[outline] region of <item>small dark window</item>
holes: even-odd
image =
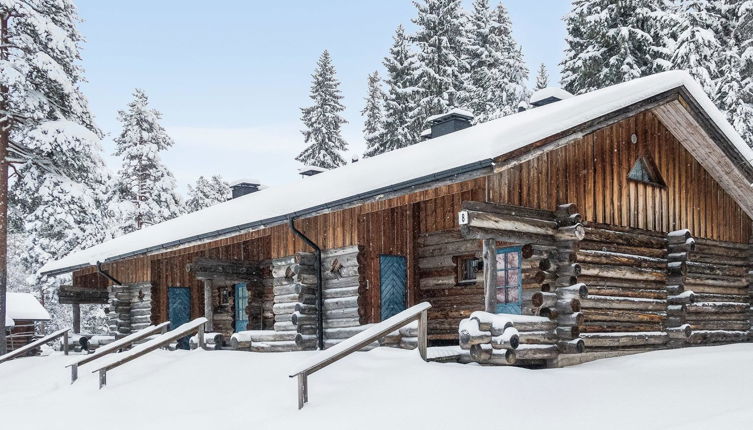
[[[457,273],[457,284],[471,284],[476,282],[477,272],[483,269],[481,259],[474,256],[462,256],[456,257]]]
[[[650,157],[642,156],[638,158],[628,174],[628,178],[631,180],[661,187],[665,187],[665,184],[659,173],[658,169],[653,162]]]

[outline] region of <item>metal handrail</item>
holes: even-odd
[[[301,409],[308,400],[308,390],[307,377],[317,371],[370,344],[396,330],[414,321],[418,321],[418,349],[421,357],[425,362],[427,358],[427,310],[432,307],[429,303],[424,302],[413,306],[343,341],[316,355],[296,368],[289,376],[298,378],[298,409]]]
[[[64,337],[63,346],[65,355],[68,355],[68,334],[69,328],[64,329],[52,333],[40,339],[15,350],[4,355],[0,356],[0,363],[7,361],[23,354],[45,343],[55,340],[60,337]]]
[[[182,325],[173,330],[161,335],[161,336],[137,347],[126,353],[120,354],[122,357],[93,370],[92,373],[99,372],[99,387],[100,389],[106,385],[106,372],[160,348],[172,342],[192,334],[198,331],[199,345],[202,349],[206,349],[204,338],[204,328],[205,324],[208,320],[204,317],[200,317]]]
[[[71,368],[71,383],[75,382],[78,377],[78,367],[95,360],[103,356],[121,349],[126,348],[141,340],[158,332],[165,333],[170,322],[166,321],[156,326],[150,326],[146,328],[98,348],[94,353],[85,356],[65,366]]]

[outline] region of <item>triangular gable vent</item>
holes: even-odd
[[[651,158],[646,156],[642,156],[638,158],[628,174],[628,178],[635,181],[661,186],[666,186],[657,168]]]

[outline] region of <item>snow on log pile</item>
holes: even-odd
[[[589,297],[581,301],[585,322],[583,329],[583,337],[588,351],[624,349],[635,349],[646,346],[652,349],[667,342],[669,336],[665,330],[667,319],[667,239],[663,234],[640,229],[590,223],[586,228],[586,235],[577,254],[577,259],[581,269],[580,281],[588,285]],[[676,290],[671,294],[678,294],[683,291]]]
[[[751,250],[750,245],[737,243],[696,238],[693,245],[677,251],[687,253],[687,268],[684,280],[685,289],[693,290],[695,301],[685,305],[686,318],[693,330],[688,342],[695,344],[726,342],[737,342],[747,340],[751,327],[751,303],[750,288]]]

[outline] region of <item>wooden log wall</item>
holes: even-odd
[[[481,241],[476,239],[465,239],[458,230],[420,234],[417,240],[418,250],[417,266],[418,286],[417,302],[428,301],[432,306],[428,314],[428,336],[430,340],[457,340],[457,326],[463,318],[468,318],[472,312],[483,309],[484,303],[483,272],[477,272],[475,283],[457,283],[457,258],[464,256],[473,256],[480,259],[482,250]]]
[[[667,244],[665,235],[654,231],[589,223],[586,227],[586,234],[576,257],[581,268],[580,281],[588,285],[589,297],[581,301],[585,322],[583,329],[585,342],[589,352],[601,348],[635,347],[646,336],[635,337],[635,333],[664,333],[667,316],[667,262],[666,258]],[[608,336],[615,338],[609,341]],[[665,335],[659,338],[666,340]]]
[[[694,249],[687,249],[687,275],[685,279],[685,288],[694,292],[695,302],[686,305],[687,319],[693,330],[689,341],[694,344],[736,341],[746,340],[751,327],[750,293],[751,245],[696,238]]]
[[[325,347],[332,346],[353,335],[361,324],[360,312],[364,308],[363,304],[366,300],[365,263],[364,247],[354,246],[323,251],[322,264],[324,311],[323,325],[324,329]]]
[[[549,210],[564,202],[576,202],[585,221],[615,225],[659,232],[666,232],[687,228],[697,237],[741,243],[747,243],[751,235],[751,220],[732,199],[667,129],[652,112],[647,111],[591,133],[572,143],[511,167],[505,167],[503,157],[499,161],[502,170],[489,177],[489,201]],[[647,154],[655,163],[666,185],[661,187],[628,180],[628,173],[640,154]],[[637,143],[631,143],[631,134],[636,134]]]
[[[317,323],[318,315],[316,302],[317,294],[316,289],[317,281],[315,271],[315,257],[313,253],[307,253],[299,252],[292,256],[272,260],[272,268],[274,300],[273,310],[274,316],[274,331],[278,334],[273,346],[278,347],[275,351],[282,350],[290,351],[294,350],[317,349]]]

